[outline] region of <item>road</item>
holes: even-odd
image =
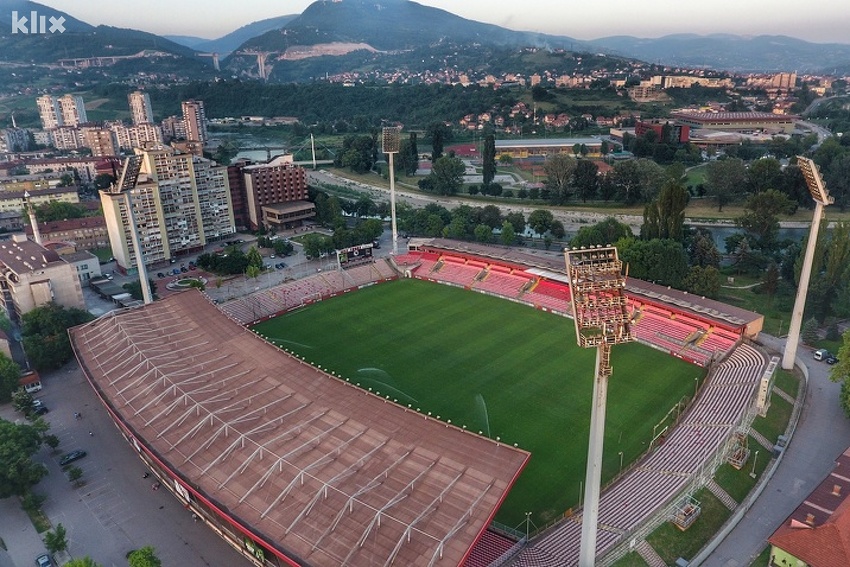
[[[182,565],[220,567],[236,567],[249,564],[212,531],[201,523],[195,523],[179,501],[166,490],[152,491],[150,482],[142,478],[145,469],[131,447],[118,432],[86,382],[75,361],[62,369],[43,376],[44,390],[38,395],[51,411],[45,417],[51,427],[50,432],[60,437],[59,452],[55,453],[45,446],[34,458],[48,466],[49,474],[34,489],[47,497],[42,507],[54,527],[60,522],[66,528],[70,554],[76,558],[87,554],[104,567],[127,567],[126,553],[147,545],[153,545],[164,565]],[[36,556],[44,551],[44,545],[26,515],[22,512],[17,498],[0,499],[0,534],[8,549],[7,564],[16,567],[31,567]],[[84,487],[74,488],[58,466],[59,455],[77,448],[85,449],[89,454],[74,464],[83,470]],[[13,421],[20,418],[8,403],[0,406],[0,417]],[[74,419],[73,412],[82,412],[82,419]]]
[[[766,547],[766,539],[830,472],[836,459],[850,445],[850,421],[843,413],[839,404],[840,384],[831,382],[828,377],[829,366],[811,359],[811,349],[800,348],[798,358],[809,368],[809,382],[805,400],[798,425],[779,466],[762,493],[736,527],[701,565],[705,567],[745,567]],[[762,339],[765,345],[779,352],[784,348],[784,342],[765,335]]]

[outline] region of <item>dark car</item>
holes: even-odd
[[[60,466],[64,466],[82,458],[87,455],[86,451],[77,449],[66,454],[61,458],[59,462]]]
[[[830,365],[832,365],[836,364],[839,360],[836,356],[830,354],[830,355],[825,358],[825,362]]]
[[[34,415],[39,416],[43,415],[49,412],[49,409],[44,405],[40,405],[35,407],[34,407],[31,413]]]
[[[53,563],[50,558],[49,554],[42,554],[35,558],[36,567],[52,567]]]
[[[180,268],[180,272],[185,273],[187,273],[189,271],[187,267],[183,266]]]
[[[166,275],[162,272],[158,272],[157,275],[158,278],[164,278],[165,276]]]

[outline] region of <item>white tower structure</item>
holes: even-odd
[[[789,371],[793,368],[799,341],[805,305],[819,229],[824,212],[824,207],[833,203],[834,199],[830,197],[816,165],[811,159],[798,156],[797,162],[805,179],[809,192],[815,203],[815,209],[813,216],[795,301],[782,361],[782,368]]]
[[[382,139],[383,153],[388,154],[389,172],[392,238],[392,255],[398,255],[398,239],[396,209],[395,186],[394,161],[394,154],[398,153],[400,149],[400,129],[396,127],[384,127],[382,133]]]
[[[24,192],[24,199],[25,207],[27,211],[29,217],[33,232],[33,239],[36,244],[42,245],[42,241],[36,217],[35,212],[33,208],[29,198],[30,196],[28,192]]]

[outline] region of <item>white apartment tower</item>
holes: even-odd
[[[128,95],[129,105],[133,124],[136,125],[154,122],[151,103],[149,94],[141,91],[134,91]]]
[[[44,95],[37,98],[36,101],[43,129],[48,130],[54,129],[63,125],[62,114],[58,101],[51,95]]]
[[[129,219],[127,213],[125,193],[129,192],[146,266],[161,264],[183,254],[201,249],[207,242],[235,233],[235,226],[226,166],[215,166],[208,160],[190,154],[178,153],[170,147],[151,150],[136,149],[136,159],[140,160],[137,178],[129,184],[100,192],[101,200],[113,255],[120,267],[130,273],[136,272],[136,260],[132,244]]]
[[[188,100],[181,103],[182,108],[183,120],[185,124],[186,139],[192,141],[197,141],[205,144],[208,137],[206,123],[206,119],[203,101]]]
[[[59,98],[58,102],[61,110],[62,118],[62,125],[69,126],[79,126],[80,124],[88,122],[83,99],[78,95],[66,94]]]

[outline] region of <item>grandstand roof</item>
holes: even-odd
[[[683,311],[688,311],[708,319],[729,325],[740,326],[748,325],[763,318],[760,314],[665,286],[629,277],[627,281],[627,293],[634,295],[640,295],[657,302],[669,304]],[[437,238],[422,242],[422,246],[430,246],[438,249],[469,254],[556,273],[566,277],[566,268],[563,255],[543,254],[513,247],[499,246]]]
[[[314,565],[458,565],[490,520],[528,459],[528,453],[467,432],[398,405],[339,380],[287,354],[224,316],[205,296],[193,289],[143,307],[113,312],[71,331],[72,343],[87,376],[119,422],[182,480],[185,487],[205,497],[259,540],[299,562]]]

